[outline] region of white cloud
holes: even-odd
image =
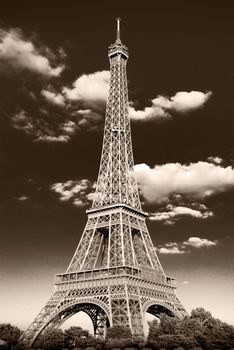
[[[178,247],[167,248],[161,247],[163,248],[159,248],[159,250],[158,250],[160,254],[182,254],[186,253],[184,251],[179,249]]]
[[[191,248],[195,248],[199,249],[204,248],[209,248],[217,245],[218,244],[217,240],[212,241],[205,238],[194,237],[190,237],[185,241],[181,243],[182,242],[172,242],[164,243],[166,244],[160,246],[157,250],[160,254],[180,254],[189,253],[191,250]]]
[[[171,116],[168,110],[165,109],[158,104],[157,105],[156,100],[160,99],[163,97],[159,97],[154,100],[152,100],[152,106],[150,107],[146,107],[142,110],[137,110],[133,107],[129,105],[129,115],[132,120],[137,121],[157,120],[161,121],[171,119]]]
[[[33,137],[35,142],[68,142],[70,138],[72,131],[75,127],[74,128],[73,122],[69,121],[56,125],[56,128],[54,125],[50,125],[50,123],[42,118],[32,118],[26,111],[22,110],[15,114],[12,118],[12,126],[19,130],[23,130],[27,134]],[[73,130],[74,134],[75,130]]]
[[[216,157],[211,156],[207,158],[207,161],[212,163],[215,164],[220,165],[223,161],[224,160],[220,157],[216,156]]]
[[[29,199],[29,197],[28,196],[22,195],[23,196],[19,196],[18,199],[20,201],[25,201]]]
[[[201,211],[186,207],[180,206],[176,206],[178,207],[173,207],[171,212],[176,216],[184,215],[188,215],[196,218],[200,218],[204,219],[208,217],[214,215],[209,211],[207,211],[202,213]]]
[[[62,135],[54,136],[43,134],[39,136],[36,139],[37,142],[48,142],[46,143],[54,142],[65,143],[69,141],[70,137],[67,135]]]
[[[211,92],[205,93],[199,91],[183,92],[185,91],[177,93],[171,98],[160,95],[151,101],[153,106],[144,108],[144,110],[135,110],[135,109],[130,102],[129,112],[130,118],[134,120],[143,120],[158,119],[163,120],[172,118],[171,112],[175,111],[181,113],[186,113],[202,107],[211,95]],[[63,92],[68,100],[79,101],[97,101],[106,102],[108,93],[110,76],[109,71],[100,71],[90,74],[85,74],[81,76],[72,84],[72,88],[64,87]]]
[[[18,73],[19,83],[22,81],[23,88],[15,88],[16,84],[12,84],[12,101],[8,107],[12,125],[16,129],[21,130],[32,137],[33,141],[51,143],[57,142],[64,143],[69,141],[74,134],[80,130],[86,130],[91,131],[99,129],[103,127],[105,106],[109,85],[109,71],[97,72],[80,76],[75,81],[71,87],[62,87],[62,81],[58,80],[64,67],[58,64],[59,61],[64,60],[64,53],[62,49],[54,54],[49,48],[42,44],[36,45],[35,42],[25,38],[25,35],[19,29],[14,30],[4,31],[0,29],[0,73],[12,71]],[[44,78],[57,77],[57,81],[51,80],[45,85],[45,79],[34,79],[35,76],[27,72],[40,74]],[[24,83],[24,73],[27,78],[27,82],[33,79],[35,80],[35,84],[31,85],[30,91],[27,91],[27,87]],[[10,94],[6,90],[6,95]],[[23,106],[20,104],[24,102]]]
[[[185,280],[185,281],[182,282],[182,284],[187,285],[191,282]]]
[[[170,204],[166,206],[167,211],[161,212],[159,211],[155,213],[151,213],[148,218],[152,221],[158,221],[163,222],[166,224],[172,224],[176,222],[176,220],[180,219],[180,218],[185,216],[189,216],[200,219],[206,219],[209,217],[213,216],[213,213],[206,208],[205,210],[199,210],[187,207],[181,206],[175,206]]]
[[[31,134],[34,130],[33,120],[28,114],[25,110],[21,110],[21,111],[15,114],[12,118],[12,126],[17,129],[19,130],[23,130],[27,133],[25,134]]]
[[[10,105],[11,113],[15,115],[11,118],[13,127],[22,130],[36,141],[45,142],[68,142],[72,136],[81,129],[90,130],[96,130],[103,126],[105,108],[109,87],[109,83],[110,75],[109,71],[99,71],[89,74],[84,74],[79,77],[69,86],[58,88],[62,83],[53,86],[53,79],[46,87],[44,79],[39,79],[35,80],[35,91],[27,91],[27,99],[22,99],[26,102],[20,112],[18,112],[20,104],[17,102],[13,113]],[[61,48],[55,55],[49,48],[42,44],[38,45],[33,41],[25,38],[23,32],[18,29],[12,29],[5,31],[0,29],[0,63],[3,67],[2,72],[10,69],[14,72],[32,72],[47,78],[55,77],[59,78],[65,66],[57,62],[64,60],[65,55]],[[210,96],[210,93],[205,94],[201,92],[180,92],[171,98],[159,96],[152,100],[152,107],[147,107],[142,111],[137,111],[131,106],[129,110],[130,118],[138,120],[159,119],[163,120],[172,118],[173,110],[182,113],[202,106]],[[28,107],[25,105],[29,103]],[[23,91],[26,92],[24,87]]]
[[[12,123],[15,128],[22,130],[33,137],[35,141],[46,142],[68,142],[73,135],[81,129],[91,131],[97,130],[103,127],[105,108],[108,92],[110,75],[109,71],[100,71],[89,74],[84,74],[79,77],[69,86],[59,88],[52,85],[51,81],[49,85],[38,88],[35,94],[32,90],[29,95],[36,105],[37,100],[41,102],[48,102],[37,107],[33,116],[31,116],[32,110],[30,107],[30,112],[24,112],[27,118],[19,120],[20,113],[17,112],[12,119]],[[55,61],[54,56],[49,49],[44,47],[44,52],[50,53],[47,57],[40,52],[33,43],[24,39],[22,33],[18,31],[11,31],[2,33],[2,42],[0,42],[0,63],[2,59],[7,64],[18,69],[25,69],[36,72],[48,77],[55,76],[59,76],[63,68],[61,65],[52,67],[52,62]],[[201,92],[180,92],[171,98],[159,96],[152,100],[152,107],[147,107],[141,111],[137,111],[130,105],[129,110],[130,118],[137,120],[144,120],[155,119],[166,120],[172,118],[173,111],[183,113],[202,106],[209,97],[210,93],[206,94]],[[43,95],[44,101],[40,100]],[[17,51],[19,55],[15,57]]]
[[[78,120],[77,124],[79,128],[88,130],[90,131],[99,129],[102,124],[103,126],[103,119],[104,121],[103,114],[98,111],[97,111],[90,109],[80,109],[73,113],[73,116],[77,115],[76,116],[78,117],[77,122]]]
[[[53,111],[51,113],[47,113],[43,108],[39,112],[37,111],[35,116],[31,116],[24,110],[19,111],[11,118],[11,122],[13,127],[19,130],[23,130],[27,134],[33,137],[35,142],[61,142],[65,143],[69,141],[74,134],[80,130],[87,130],[91,131],[100,129],[103,124],[103,118],[100,114],[88,109],[83,110],[79,109],[75,111],[70,114],[65,112],[60,114]]]
[[[77,124],[71,120],[66,121],[68,122],[63,123],[60,127],[61,130],[66,134],[67,134],[68,138],[71,134],[72,135],[76,132],[77,128]]]
[[[168,243],[167,243],[163,246],[162,246],[157,249],[160,254],[167,254],[171,255],[174,254],[178,255],[179,254],[184,254],[185,252],[186,251],[180,248],[178,243],[174,242],[170,242]]]
[[[135,166],[136,177],[139,184],[140,191],[145,200],[148,204],[168,202],[171,197],[181,195],[189,199],[203,199],[215,194],[226,191],[232,187],[234,187],[234,169],[230,166],[225,168],[211,163],[201,161],[196,163],[191,163],[188,165],[183,165],[179,163],[172,163],[156,166],[152,168],[145,164],[139,164]]]
[[[51,61],[44,55],[42,55],[32,42],[27,40],[23,37],[23,33],[17,29],[12,29],[8,31],[0,30],[0,61],[12,67],[12,69],[25,70],[37,73],[49,77],[55,76],[55,77],[59,76],[64,68],[62,65],[58,65],[52,68]]]
[[[67,202],[71,201],[70,202],[77,206],[85,206],[89,204],[93,200],[94,184],[90,181],[86,179],[81,179],[83,180],[69,180],[63,183],[62,182],[53,184],[51,187],[51,191],[52,190],[58,194],[59,194],[59,199],[62,201]]]
[[[81,76],[73,83],[71,88],[64,87],[63,92],[68,100],[82,101],[80,100],[88,101],[102,101],[106,102],[108,93],[109,85],[109,75],[110,77],[109,71],[100,71],[90,74],[84,74]]]
[[[64,97],[62,94],[58,93],[57,94],[54,92],[43,89],[41,92],[41,95],[44,96],[47,101],[55,105],[57,105],[61,107],[63,107],[65,106],[65,102]]]
[[[199,91],[195,91],[187,92],[183,91],[181,92],[177,92],[171,99],[171,109],[173,109],[177,111],[177,112],[186,113],[193,110],[201,108],[211,96],[211,92],[204,93]]]
[[[51,84],[42,90],[41,94],[48,103],[45,107],[49,112],[46,119],[42,115],[42,111],[35,119],[31,119],[32,131],[30,134],[34,136],[36,141],[45,142],[67,142],[74,134],[80,130],[85,130],[92,131],[100,129],[103,125],[104,119],[105,101],[107,96],[109,77],[109,72],[105,71],[84,75],[83,75],[74,82],[71,89],[66,87],[56,91]],[[40,129],[39,135],[36,129]],[[37,122],[37,118],[40,123],[39,126]],[[57,109],[52,109],[55,105]]]
[[[211,92],[204,93],[199,91],[193,91],[189,92],[183,91],[182,92],[178,92],[171,98],[159,95],[159,96],[151,101],[152,105],[149,107],[144,108],[144,110],[137,110],[132,106],[129,107],[129,114],[131,119],[138,121],[156,120],[161,121],[171,119],[174,111],[181,114],[185,114],[192,111],[203,107],[204,105],[211,96]]]
[[[212,241],[205,238],[194,237],[190,237],[188,240],[183,242],[183,245],[188,247],[192,247],[199,248],[215,246],[217,245],[217,241]]]

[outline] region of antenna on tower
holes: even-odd
[[[116,18],[117,24],[117,34],[116,41],[120,41],[120,24],[121,18]]]

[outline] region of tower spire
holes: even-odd
[[[80,311],[85,312],[92,320],[95,337],[105,337],[107,327],[118,325],[128,326],[133,335],[143,337],[144,321],[146,311],[155,316],[165,314],[182,318],[187,314],[176,295],[174,279],[166,276],[159,260],[145,222],[147,214],[142,211],[136,180],[134,174],[134,166],[128,105],[128,93],[126,68],[128,57],[128,48],[120,42],[120,19],[117,19],[117,38],[115,43],[109,46],[108,55],[110,63],[110,85],[106,113],[102,153],[98,178],[92,208],[86,211],[88,215],[88,220],[74,255],[65,273],[57,274],[55,282],[55,291],[45,306],[21,337],[20,341],[25,348],[30,348],[40,334],[48,329],[57,328],[70,317]]]
[[[141,210],[141,205],[136,181],[134,173],[134,165],[131,136],[130,124],[128,106],[128,93],[126,68],[128,56],[128,49],[120,42],[120,19],[117,17],[117,38],[115,43],[109,47],[108,54],[110,62],[110,83],[108,102],[106,108],[106,115],[105,122],[103,146],[98,179],[92,208],[98,208],[109,205],[122,204],[127,205],[137,210]]]
[[[116,38],[116,42],[121,42],[120,35],[120,24],[121,18],[116,18],[117,24],[117,29]]]

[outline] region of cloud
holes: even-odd
[[[189,92],[183,91],[182,92],[178,92],[171,98],[160,95],[151,101],[151,106],[143,109],[145,110],[137,110],[132,106],[130,106],[129,111],[130,118],[137,121],[141,121],[154,120],[163,121],[171,119],[174,113],[185,114],[198,109],[202,108],[207,101],[211,97],[211,92],[204,93],[199,91],[193,91]]]
[[[76,79],[73,84],[64,86],[61,74],[65,67],[65,63],[66,55],[61,47],[55,52],[42,43],[34,33],[33,40],[27,37],[20,29],[12,29],[6,30],[0,29],[0,75],[5,79],[3,83],[4,87],[0,99],[0,106],[4,113],[9,116],[11,125],[16,129],[20,130],[31,137],[33,141],[40,142],[54,143],[56,142],[65,143],[69,141],[71,137],[81,130],[94,131],[98,130],[103,127],[105,111],[105,104],[107,97],[109,85],[109,71],[96,72],[91,74],[84,74]],[[13,74],[13,79],[9,79],[9,74]]]
[[[132,103],[130,103],[129,112],[130,118],[134,120],[164,119],[169,119],[173,116],[170,114],[174,111],[180,113],[186,113],[196,109],[201,108],[210,97],[211,96],[211,92],[204,93],[199,91],[193,91],[189,92],[179,92],[170,98],[160,95],[151,101],[153,106],[144,108],[144,110],[135,110]],[[72,88],[64,87],[63,92],[68,100],[79,101],[97,101],[106,102],[108,93],[110,76],[109,71],[100,71],[90,74],[85,74],[81,76],[72,84]]]
[[[83,180],[69,180],[63,183],[62,182],[53,184],[51,187],[51,190],[57,193],[59,196],[60,201],[65,202],[69,202],[77,206],[81,207],[89,205],[92,202],[94,193],[94,184],[90,181],[86,179],[81,179]]]
[[[40,135],[36,140],[36,141],[41,142],[48,142],[46,143],[54,142],[65,143],[69,141],[70,137],[67,135],[60,135],[56,136],[46,135]]]
[[[204,238],[194,237],[190,237],[188,240],[183,242],[183,245],[188,247],[192,247],[199,248],[215,246],[217,245],[217,241],[212,241]]]
[[[207,161],[217,165],[219,165],[223,163],[223,159],[220,157],[216,156],[216,157],[211,156],[207,158]]]
[[[71,120],[69,120],[67,121],[60,126],[60,129],[65,133],[67,137],[74,134],[76,131],[78,127],[76,123]]]
[[[73,83],[64,85],[61,73],[65,69],[66,55],[61,47],[55,52],[38,40],[28,38],[20,29],[0,30],[0,75],[6,75],[7,83],[1,97],[1,108],[10,118],[13,127],[24,132],[37,142],[54,142],[67,143],[79,130],[95,131],[103,128],[106,103],[108,92],[110,75],[109,71],[100,71],[88,74],[84,74],[75,79]],[[129,109],[130,117],[135,120],[144,120],[157,119],[166,120],[171,119],[174,112],[183,113],[202,107],[211,94],[195,91],[191,92],[178,92],[171,98],[159,96],[152,100],[152,106],[136,112],[132,104]],[[14,79],[8,79],[8,72],[14,73]],[[36,79],[34,74],[39,75]]]
[[[74,114],[72,115],[77,117],[78,125],[79,128],[85,130],[83,129],[90,131],[99,130],[103,125],[104,118],[102,113],[99,113],[101,112],[90,109],[80,109],[73,113]]]
[[[185,250],[181,249],[177,243],[175,242],[169,242],[171,243],[167,243],[163,246],[157,249],[160,254],[179,255],[185,253]]]
[[[4,30],[0,28],[0,75],[4,86],[0,98],[0,108],[9,117],[12,127],[22,131],[31,137],[33,141],[40,142],[58,142],[63,143],[69,141],[71,137],[79,129],[78,124],[83,117],[81,116],[72,116],[77,107],[72,108],[66,101],[60,90],[63,85],[61,74],[65,67],[62,63],[65,58],[62,48],[54,52],[41,42],[34,36],[33,40],[29,39],[21,30],[17,29]],[[12,75],[11,80],[8,74]]]
[[[59,77],[64,68],[64,65],[57,65],[52,63],[52,53],[48,48],[44,47],[43,51],[48,53],[48,55],[42,54],[39,48],[37,48],[33,42],[25,38],[22,31],[18,29],[11,29],[8,31],[0,29],[0,63],[6,67],[10,67],[14,71],[18,70],[21,71],[30,71],[44,76],[51,77]]]
[[[31,136],[35,142],[61,142],[65,143],[69,141],[73,135],[81,130],[94,131],[101,129],[103,125],[103,117],[101,114],[90,109],[78,109],[73,111],[72,109],[66,110],[66,108],[57,110],[41,108],[38,110],[28,112],[23,109],[15,113],[11,118],[11,125],[16,129],[24,131],[26,134]],[[61,105],[57,104],[57,107],[62,107]]]
[[[21,111],[15,114],[12,118],[12,126],[17,129],[19,130],[23,130],[22,129],[28,134],[30,134],[34,129],[33,122],[32,118],[28,115],[26,111],[22,110]]]
[[[45,98],[48,102],[58,106],[63,107],[65,106],[65,102],[64,97],[62,94],[58,93],[56,94],[55,92],[51,91],[49,91],[44,89],[41,91],[41,95],[45,97]]]
[[[215,194],[226,191],[234,187],[234,169],[230,166],[225,168],[211,163],[201,161],[196,163],[190,163],[189,165],[185,165],[178,163],[172,163],[156,166],[152,168],[145,164],[139,164],[135,166],[135,171],[140,191],[146,203],[151,204],[165,203],[176,196],[181,196],[190,200],[195,199],[201,200]]]
[[[171,115],[168,110],[164,108],[158,103],[157,104],[157,100],[161,100],[165,99],[165,98],[161,96],[151,101],[153,106],[144,108],[144,110],[137,110],[132,106],[129,107],[129,113],[130,119],[134,120],[135,121],[140,121],[157,120],[162,121],[171,119]]]
[[[157,250],[160,254],[183,254],[191,252],[191,248],[199,249],[204,248],[208,248],[216,246],[219,242],[216,240],[212,241],[205,238],[195,237],[191,237],[186,240],[187,241],[176,243],[178,242],[170,242],[160,246]]]
[[[154,213],[149,214],[149,220],[154,221],[162,222],[166,224],[173,224],[179,219],[185,216],[188,216],[199,219],[206,219],[214,215],[213,214],[213,213],[206,208],[206,207],[201,210],[199,210],[187,207],[181,206],[175,206],[169,203],[166,207],[167,211],[163,211],[163,212],[159,211]]]
[[[84,74],[74,81],[72,88],[64,87],[63,92],[68,100],[77,101],[97,101],[106,102],[108,93],[109,85],[109,78],[110,76],[109,71],[100,71],[90,74]]]
[[[18,199],[20,201],[25,201],[29,199],[29,197],[28,196],[22,195],[23,196],[19,196]]]
[[[188,92],[182,91],[184,92],[177,92],[171,99],[171,109],[173,109],[178,112],[185,113],[189,112],[193,110],[201,108],[211,96],[211,92],[204,93],[199,91],[194,91]]]
[[[71,134],[75,132],[76,125],[69,121],[64,122],[57,120],[55,123],[51,120],[49,120],[42,115],[35,117],[30,116],[25,110],[21,110],[21,111],[15,114],[12,118],[12,126],[18,130],[22,130],[28,135],[32,136],[36,142],[56,142],[63,143],[69,141]]]
[[[136,110],[131,102],[129,108],[129,115],[132,120],[152,120],[150,119],[166,120],[171,119],[173,112],[182,113],[187,113],[191,111],[202,107],[211,95],[211,92],[205,93],[197,91],[192,91],[190,92],[179,92],[170,98],[160,95],[151,101],[153,106],[149,107],[145,107],[144,110]],[[72,84],[72,88],[64,87],[63,92],[68,100],[77,101],[92,101],[106,102],[108,93],[110,76],[109,71],[102,71],[89,74],[85,74],[81,76]]]
[[[29,112],[25,109],[16,112],[11,119],[13,127],[17,129],[22,130],[27,134],[33,137],[34,141],[41,142],[61,142],[65,143],[69,141],[73,135],[81,130],[94,131],[98,130],[103,127],[105,110],[104,95],[103,96],[102,86],[108,86],[107,77],[110,72],[103,71],[79,77],[74,84],[74,88],[70,90],[67,88],[56,89],[50,84],[45,88],[41,89],[39,96],[33,98],[35,107],[33,112],[31,106]]]

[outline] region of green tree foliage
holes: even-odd
[[[18,328],[8,323],[4,324],[0,324],[0,339],[6,342],[9,348],[17,344],[18,340],[22,333],[22,331]]]

